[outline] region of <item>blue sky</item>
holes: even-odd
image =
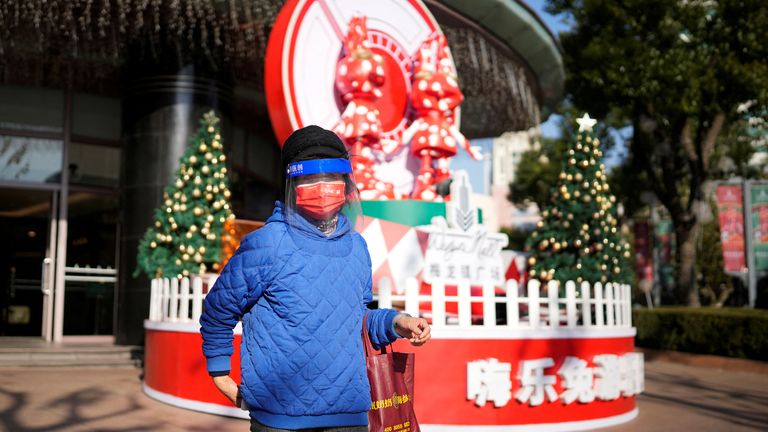
[[[547,13],[545,10],[546,1],[542,0],[527,0],[526,2],[531,9],[533,9],[545,23],[554,34],[556,35],[563,31],[567,30],[569,26],[565,21],[565,17],[561,16],[555,16]]]
[[[631,126],[618,130],[612,130],[611,134],[616,142],[616,146],[605,154],[604,163],[609,170],[613,167],[621,163],[627,155],[628,150],[626,144],[627,139],[631,138],[632,132]],[[545,12],[546,0],[526,0],[526,3],[535,11],[555,35],[568,30],[570,26],[565,16],[556,16]],[[542,132],[542,136],[546,138],[558,138],[560,134],[558,123],[561,117],[553,113],[541,126]]]

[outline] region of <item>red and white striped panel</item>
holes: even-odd
[[[370,217],[366,217],[362,227],[360,231],[367,243],[372,262],[373,284],[375,290],[381,278],[386,277],[393,282],[394,292],[401,293],[404,289],[405,280],[412,277],[420,278],[424,263],[424,259],[427,246],[428,234],[413,227]]]

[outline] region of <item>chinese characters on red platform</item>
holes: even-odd
[[[585,404],[598,400],[609,401],[638,394],[644,390],[643,354],[631,352],[622,355],[610,354],[600,354],[592,357],[592,368],[585,359],[571,356],[566,356],[556,371],[546,373],[556,365],[554,358],[546,357],[521,361],[516,376],[518,387],[513,395],[513,372],[512,363],[502,362],[495,358],[471,361],[467,365],[467,400],[474,400],[476,405],[481,407],[490,401],[496,409],[505,406],[514,398],[517,402],[534,407],[546,402],[553,403],[559,400],[566,405],[576,402]],[[558,393],[556,386],[558,380],[562,390]]]

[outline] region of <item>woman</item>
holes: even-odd
[[[314,431],[367,431],[367,415],[371,402],[361,337],[362,321],[365,315],[370,338],[376,348],[389,344],[399,337],[408,338],[413,345],[422,345],[431,337],[427,321],[388,309],[367,310],[366,305],[372,301],[371,260],[364,240],[353,228],[350,216],[359,216],[359,202],[346,147],[334,133],[315,126],[309,126],[292,133],[283,146],[282,159],[286,172],[285,203],[277,202],[273,213],[263,228],[246,236],[207,296],[200,322],[207,367],[218,389],[236,405],[247,407],[251,418],[251,431],[278,431],[310,429]],[[242,320],[241,370],[242,382],[240,387],[229,377],[233,335],[232,330]]]

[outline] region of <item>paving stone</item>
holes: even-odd
[[[141,389],[141,369],[0,368],[0,431],[25,432],[50,431],[200,431],[248,431],[248,421],[190,411],[164,404],[144,395]],[[646,392],[638,398],[640,414],[634,421],[602,431],[727,431],[768,431],[768,375],[729,369],[706,368],[658,361],[646,362]]]

